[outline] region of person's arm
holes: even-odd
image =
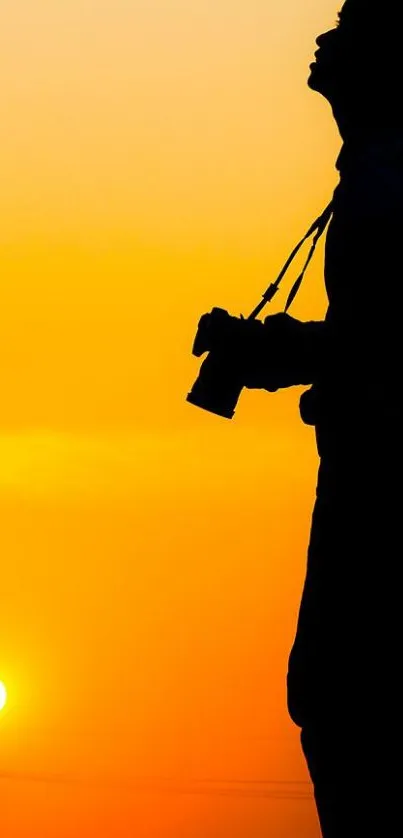
[[[250,389],[264,389],[272,391],[293,386],[312,384],[317,378],[327,351],[327,321],[300,321],[284,313],[269,316],[247,352],[244,361],[245,386]]]

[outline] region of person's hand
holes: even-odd
[[[208,351],[225,359],[226,364],[237,372],[245,388],[252,389],[264,389],[270,392],[305,382],[302,368],[305,342],[304,335],[307,326],[284,312],[269,316],[264,321],[231,316],[226,311],[216,308],[201,318],[193,352],[198,356]]]
[[[266,318],[261,328],[252,334],[252,338],[244,350],[242,361],[244,386],[249,389],[264,389],[273,393],[279,389],[288,387],[298,383],[296,371],[298,367],[298,339],[301,334],[301,322],[285,313],[279,313]]]

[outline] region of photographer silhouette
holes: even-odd
[[[291,717],[302,730],[302,744],[315,789],[315,797],[324,838],[396,834],[401,820],[398,792],[402,738],[400,731],[400,674],[397,670],[401,654],[402,624],[400,577],[402,446],[402,410],[399,390],[401,347],[401,246],[403,227],[403,134],[400,99],[403,77],[401,53],[403,13],[400,3],[347,0],[339,16],[339,26],[317,38],[316,62],[312,65],[309,86],[329,99],[344,143],[337,163],[341,178],[333,200],[333,213],[326,239],[325,276],[329,305],[323,328],[326,334],[326,356],[313,387],[301,400],[302,417],[315,424],[320,465],[306,576],[295,641],[290,655],[288,675],[288,704]]]
[[[401,98],[403,83],[403,4],[390,0],[345,0],[337,26],[316,39],[319,49],[307,84],[330,102],[343,143],[336,165],[341,176],[332,201],[332,216],[326,237],[325,281],[329,304],[324,322],[304,324],[282,315],[273,331],[271,317],[249,347],[246,339],[232,356],[235,364],[242,357],[240,377],[242,385],[272,390],[297,384],[311,384],[300,401],[302,420],[315,426],[320,463],[305,582],[287,677],[289,713],[301,732],[302,745],[314,787],[323,838],[363,838],[370,835],[391,836],[400,831],[400,759],[402,752],[401,713],[402,601],[401,586],[402,524],[401,483],[402,479],[401,320],[403,229],[403,127]]]

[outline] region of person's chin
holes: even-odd
[[[307,80],[308,86],[313,90],[317,92],[322,93],[324,84],[323,74],[316,63],[311,65],[310,70],[310,74]]]
[[[313,89],[316,90],[316,86],[318,79],[317,65],[315,63],[310,66],[310,72],[309,76],[307,80],[308,86]]]

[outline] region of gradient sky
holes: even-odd
[[[6,0],[0,5],[1,131],[0,155],[1,387],[0,486],[1,545],[0,678],[9,690],[9,704],[0,716],[0,829],[2,838],[298,838],[317,838],[318,826],[297,732],[286,713],[285,674],[302,586],[317,464],[313,433],[298,420],[298,390],[282,394],[244,393],[233,423],[201,412],[184,401],[200,364],[189,354],[199,315],[216,304],[246,315],[254,306],[299,237],[326,204],[337,181],[334,165],[340,142],[328,105],[305,86],[316,34],[333,25],[339,6],[329,0],[191,0]],[[322,245],[292,313],[303,319],[321,318],[325,312]]]

